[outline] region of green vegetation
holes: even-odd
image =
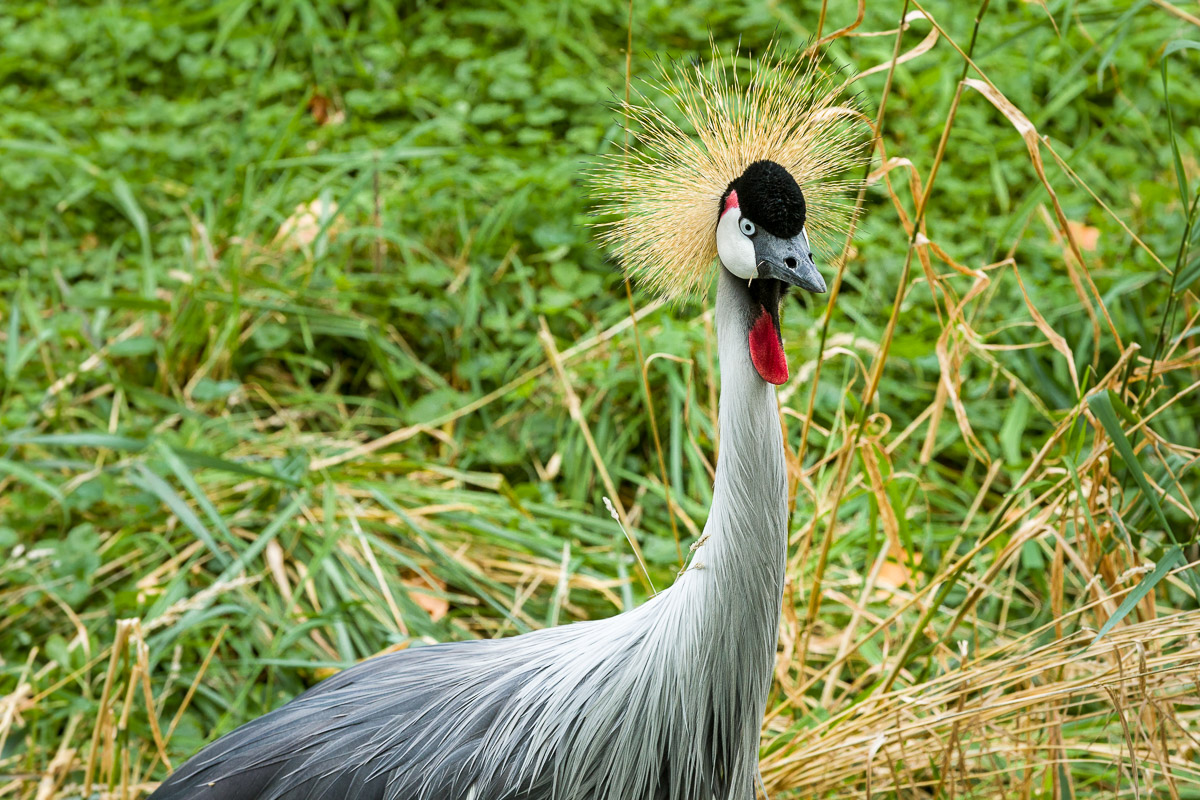
[[[7,1],[0,12],[0,796],[20,798],[141,795],[202,744],[294,696],[325,674],[391,646],[512,633],[616,612],[647,597],[646,580],[603,501],[613,485],[657,587],[668,586],[708,508],[717,386],[707,304],[663,308],[625,285],[591,239],[585,169],[620,143],[628,7],[594,0],[466,5],[349,0],[88,3]],[[1200,440],[1200,231],[1195,206],[1200,145],[1200,11],[1181,0],[987,2],[970,56],[975,4],[870,0],[861,24],[828,44],[872,121],[885,109],[862,221],[846,254],[824,253],[826,279],[844,270],[826,321],[824,297],[791,306],[783,320],[794,381],[780,392],[796,484],[792,570],[762,768],[773,797],[1200,797],[1200,616],[1197,542]],[[755,53],[774,36],[794,47],[855,22],[848,3],[750,4],[635,2],[633,76],[652,76],[656,53],[687,59],[716,44]],[[911,23],[899,42],[902,63],[889,69],[904,8]]]

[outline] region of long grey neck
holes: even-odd
[[[692,562],[671,587],[633,610],[602,620],[552,628],[494,644],[495,671],[506,676],[482,688],[454,686],[454,696],[474,709],[491,709],[495,717],[465,714],[460,724],[488,727],[490,757],[478,760],[475,780],[480,800],[544,797],[560,800],[746,800],[753,796],[761,728],[775,662],[787,542],[786,464],[774,388],[761,379],[750,360],[748,332],[762,310],[743,282],[721,269],[716,312],[722,388],[719,413],[720,445],[712,505]],[[433,743],[446,757],[447,769],[460,767],[453,742]],[[449,700],[435,700],[438,719],[460,719],[446,710]],[[529,787],[530,793],[513,795],[512,787]],[[483,665],[470,674],[493,674]],[[496,698],[494,703],[481,703],[482,695]],[[451,795],[427,793],[425,799]]]
[[[770,619],[759,620],[772,628],[772,639],[777,625],[785,570],[787,535],[787,489],[785,456],[774,386],[761,379],[749,358],[748,331],[761,310],[751,298],[745,282],[720,269],[716,311],[721,383],[719,414],[719,450],[711,513],[695,560],[707,569],[717,568],[733,582],[751,589],[750,596],[737,599],[761,602]]]
[[[758,741],[774,668],[786,560],[787,530],[786,464],[774,387],[761,379],[749,356],[748,331],[762,309],[750,296],[745,283],[721,268],[716,311],[721,380],[719,419],[720,442],[712,504],[708,520],[689,567],[659,599],[669,604],[671,647],[680,684],[689,686],[689,694],[703,699],[690,713],[693,719],[711,719],[711,736],[695,743],[698,748],[711,748],[709,757],[717,758],[730,782],[716,796],[749,797],[758,767]]]

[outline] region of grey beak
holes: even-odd
[[[759,277],[777,279],[789,285],[793,285],[814,293],[825,293],[827,289],[825,282],[815,266],[806,236],[802,233],[788,239],[779,238],[760,229],[754,239],[754,244],[758,267]]]

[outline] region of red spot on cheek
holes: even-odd
[[[739,208],[739,202],[736,190],[730,192],[726,199],[722,215],[732,209]]]
[[[764,308],[749,332],[748,341],[752,362],[762,379],[770,384],[781,385],[788,380],[789,374],[780,336],[773,318]]]

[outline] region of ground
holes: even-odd
[[[14,1],[0,9],[0,634],[0,796],[36,798],[141,795],[208,740],[280,704],[332,671],[390,647],[511,633],[618,612],[671,581],[706,515],[716,446],[711,301],[663,305],[624,279],[596,242],[587,172],[621,145],[628,37],[633,90],[655,101],[654,74],[721,50],[822,45],[879,135],[861,197],[862,223],[817,254],[834,295],[788,303],[783,323],[792,380],[779,391],[795,488],[791,565],[778,669],[763,740],[763,775],[774,797],[1200,797],[1198,726],[1197,478],[1200,359],[1196,198],[1200,141],[1200,8],[1183,0],[995,2],[869,0],[858,23],[850,3],[633,3],[412,3],[315,0],[91,3]],[[648,578],[604,503],[607,496],[644,556]]]

